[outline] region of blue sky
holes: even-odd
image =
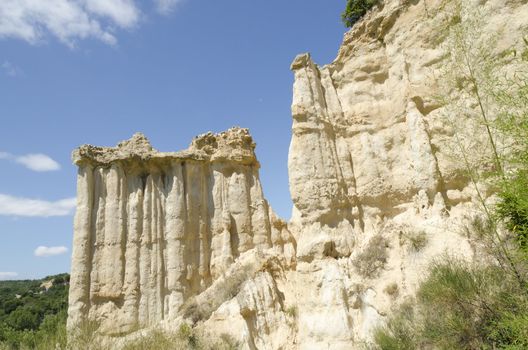
[[[74,148],[85,143],[111,146],[139,131],[145,133],[155,148],[166,152],[186,148],[194,136],[209,131],[219,132],[235,125],[249,128],[257,144],[257,154],[261,164],[261,177],[266,197],[279,215],[288,219],[292,206],[288,188],[287,158],[291,132],[290,109],[293,77],[288,67],[297,53],[310,52],[318,64],[328,64],[335,58],[345,30],[339,19],[345,0],[208,0],[0,0],[0,242],[0,278],[39,278],[46,275],[69,271],[73,219],[72,200],[75,196],[76,168],[71,164],[70,155]]]

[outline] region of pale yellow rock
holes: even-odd
[[[479,261],[475,244],[461,231],[468,220],[478,214],[477,193],[460,171],[461,165],[450,149],[456,131],[445,116],[456,118],[464,143],[481,145],[483,134],[475,131],[476,124],[464,116],[449,116],[452,106],[440,104],[436,96],[443,93],[453,94],[455,102],[473,107],[464,95],[443,90],[441,78],[448,63],[445,26],[454,14],[445,4],[455,0],[385,0],[347,32],[335,62],[319,68],[306,53],[296,57],[291,67],[295,76],[292,107],[293,125],[288,164],[290,190],[294,205],[290,223],[277,218],[263,196],[253,142],[247,130],[238,128],[216,135],[210,133],[197,137],[185,152],[158,153],[140,133],[112,148],[83,146],[74,152],[74,161],[79,167],[68,325],[74,327],[87,317],[101,322],[105,334],[116,334],[160,325],[174,331],[183,321],[217,336],[225,333],[238,342],[239,349],[360,349],[371,340],[373,328],[383,323],[392,308],[415,293],[431,262],[445,253]],[[487,21],[479,30],[479,38],[495,37],[494,54],[520,45],[528,27],[528,3],[523,0],[468,0],[467,7],[481,11]],[[479,157],[469,160],[479,165]]]
[[[113,148],[106,147],[82,146],[73,153],[74,162],[79,166],[78,185],[78,206],[76,215],[70,291],[69,326],[73,327],[87,317],[100,321],[103,332],[109,334],[122,333],[154,325],[165,319],[176,319],[184,302],[206,290],[216,280],[225,273],[241,254],[250,250],[274,249],[282,253],[286,250],[291,261],[295,254],[292,250],[292,238],[286,227],[271,211],[263,195],[258,174],[259,165],[254,154],[255,145],[246,129],[234,128],[223,133],[202,135],[194,139],[189,149],[174,153],[164,153],[154,150],[143,135],[137,134]]]
[[[285,286],[287,300],[299,301],[298,340],[300,349],[332,349],[361,348],[361,343],[370,340],[372,328],[382,323],[394,304],[413,294],[434,258],[446,253],[476,260],[471,242],[461,232],[466,219],[478,213],[475,191],[468,179],[460,176],[463,161],[453,156],[454,132],[445,115],[452,111],[449,105],[440,105],[437,96],[446,93],[441,86],[448,57],[445,52],[449,35],[442,23],[453,18],[449,1],[433,0],[409,1],[385,0],[346,33],[336,61],[322,67],[315,65],[308,54],[297,55],[291,66],[295,76],[292,107],[293,129],[288,165],[291,196],[294,203],[293,214],[289,227],[297,242],[297,271],[290,274],[296,282]],[[497,47],[490,48],[496,54],[510,47],[521,47],[528,23],[528,4],[524,1],[489,0],[463,2],[470,11],[480,10],[486,22],[474,40],[496,39]],[[368,266],[369,253],[378,252],[368,243],[381,236],[386,246],[382,267],[370,276],[362,275],[356,265],[359,258]],[[482,130],[473,122],[455,114],[463,143],[481,145]],[[427,244],[419,249],[413,248],[411,238],[422,233]],[[397,293],[390,295],[385,291],[390,283]],[[476,155],[490,151],[483,148],[471,153]],[[462,105],[464,96],[454,96]],[[324,290],[327,284],[333,285],[329,292]],[[481,167],[477,158],[469,160]]]

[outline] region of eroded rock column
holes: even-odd
[[[71,328],[86,319],[100,321],[103,332],[109,334],[122,333],[157,324],[162,320],[175,319],[185,301],[205,290],[232,265],[241,254],[252,249],[266,249],[272,247],[270,213],[269,206],[264,198],[258,174],[259,165],[254,154],[255,145],[246,129],[234,128],[220,134],[206,134],[196,138],[188,150],[172,153],[162,153],[155,150],[144,136],[139,134],[115,147],[82,146],[74,152],[73,160],[79,166],[78,183],[78,208],[75,220],[69,316],[68,323]]]

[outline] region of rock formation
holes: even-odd
[[[100,321],[106,334],[118,334],[162,324],[172,329],[183,321],[214,334],[227,333],[238,341],[241,349],[359,349],[394,306],[413,295],[431,260],[446,253],[476,260],[474,242],[460,232],[462,227],[477,211],[475,189],[463,175],[449,145],[453,143],[454,131],[446,116],[452,111],[450,103],[464,103],[476,108],[460,93],[455,102],[440,103],[436,97],[443,92],[440,80],[450,59],[448,53],[449,27],[454,21],[450,6],[454,0],[384,0],[347,33],[335,62],[324,67],[316,66],[307,53],[296,57],[291,67],[295,75],[292,110],[293,130],[289,156],[290,192],[295,206],[289,224],[276,217],[263,197],[252,140],[246,129],[233,129],[217,135],[208,134],[197,137],[188,150],[176,153],[156,152],[141,134],[112,148],[83,146],[74,152],[74,162],[79,166],[78,193],[70,295],[69,322],[70,328],[87,318]],[[528,27],[528,4],[523,0],[470,1],[487,17],[476,41],[494,36],[494,55],[519,45]],[[480,138],[469,117],[457,115],[457,122],[475,141]]]
[[[253,141],[246,129],[233,128],[224,133],[214,135],[210,133],[195,138],[188,150],[175,153],[163,153],[156,151],[142,134],[138,134],[114,148],[82,146],[73,153],[73,161],[79,166],[78,181],[78,196],[71,278],[69,322],[73,326],[86,317],[101,321],[103,329],[109,333],[122,333],[154,325],[165,319],[176,317],[185,300],[206,290],[240,255],[249,250],[264,250],[274,246],[282,252],[286,244],[286,254],[293,254],[287,230],[278,230],[275,226],[280,225],[264,199],[258,173],[259,164],[255,158]]]

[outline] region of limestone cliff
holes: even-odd
[[[455,132],[445,116],[454,118],[471,142],[481,137],[470,117],[452,114],[451,104],[458,103],[477,108],[462,92],[444,91],[441,80],[449,64],[450,28],[467,19],[455,16],[452,5],[459,0],[384,0],[347,32],[335,62],[320,68],[305,54],[297,56],[291,67],[295,76],[292,107],[293,127],[288,166],[294,209],[289,224],[276,217],[263,197],[253,143],[246,129],[232,129],[219,135],[205,134],[195,139],[188,150],[176,153],[157,153],[141,134],[113,148],[83,146],[73,153],[78,169],[78,208],[76,214],[69,315],[70,328],[87,318],[101,320],[105,334],[119,334],[159,324],[172,330],[184,321],[213,334],[227,333],[239,342],[240,349],[354,349],[369,341],[372,328],[381,323],[393,307],[414,294],[431,261],[445,253],[477,260],[476,243],[462,233],[462,226],[478,212],[475,188],[461,172],[460,162],[452,150]],[[473,40],[489,40],[494,55],[501,56],[508,49],[520,45],[528,30],[528,3],[524,0],[467,0],[486,20]],[[437,99],[441,94],[456,95],[447,102]]]
[[[73,152],[73,161],[79,166],[78,181],[78,195],[71,277],[69,324],[73,326],[85,318],[100,320],[106,333],[122,333],[157,324],[166,318],[175,318],[186,300],[204,291],[245,252],[254,249],[263,250],[276,246],[282,254],[284,245],[290,244],[287,231],[276,230],[277,223],[263,195],[258,173],[259,164],[255,158],[253,141],[246,129],[233,128],[224,133],[214,135],[210,133],[195,138],[188,150],[175,153],[164,153],[156,151],[142,134],[138,134],[114,148],[83,146]]]

